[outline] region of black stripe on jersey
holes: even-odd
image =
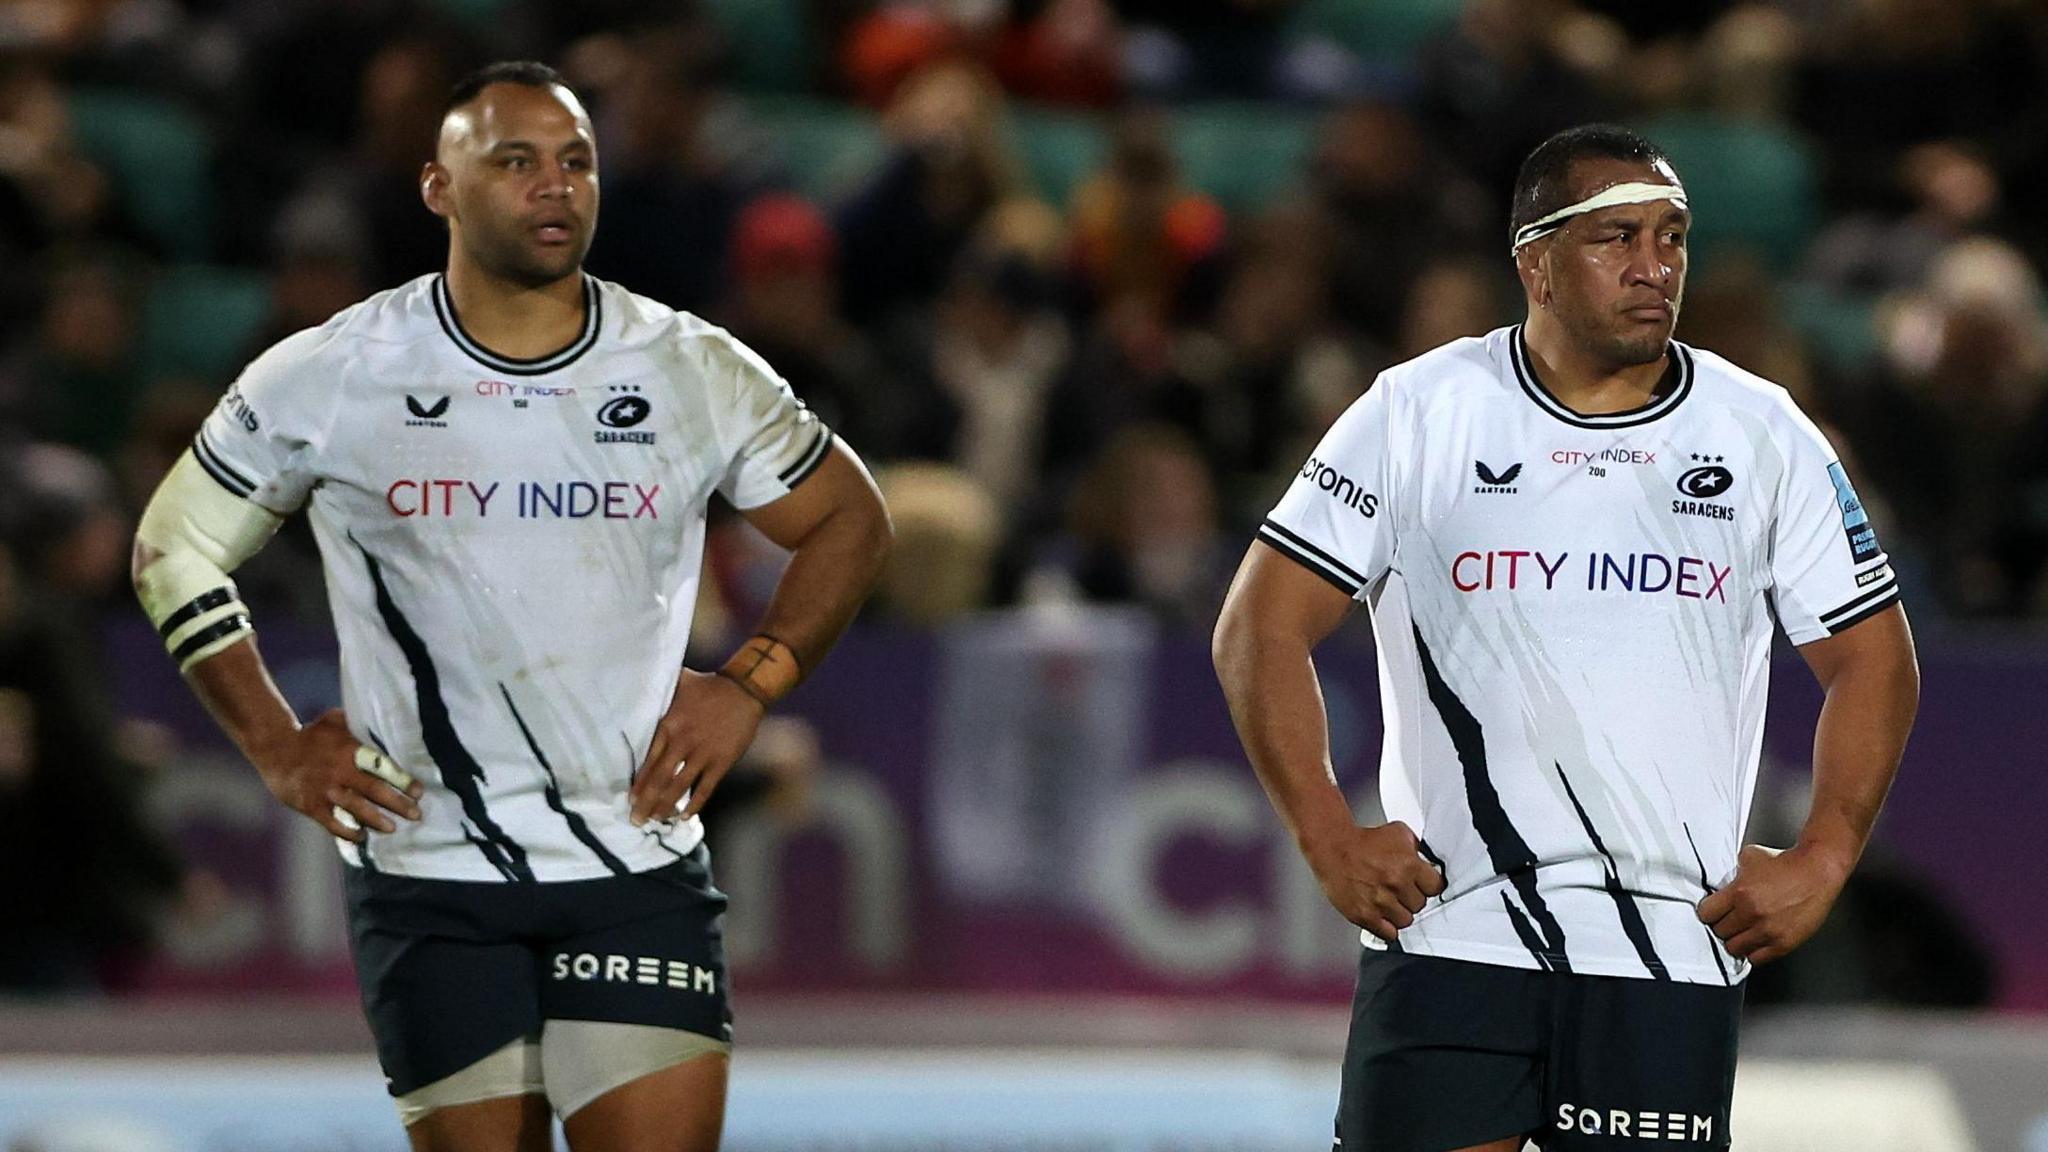
[[[526,743],[545,774],[544,797],[549,807],[563,818],[573,835],[590,849],[615,875],[627,875],[630,871],[622,861],[607,849],[580,815],[568,809],[563,802],[558,778],[516,706],[505,684],[500,682],[501,693]]]
[[[1717,891],[1717,887],[1710,881],[1702,859],[1689,827],[1689,823],[1681,823],[1698,867],[1700,884],[1707,895],[1711,895]],[[1721,958],[1722,946],[1721,942],[1710,927],[1702,925],[1709,939],[1709,952],[1726,986],[1732,983],[1729,973]]]
[[[1438,671],[1418,627],[1414,627],[1414,637],[1428,695],[1440,716],[1463,769],[1468,806],[1495,873],[1508,879],[1539,928],[1540,959],[1547,959],[1550,969],[1570,974],[1564,930],[1543,900],[1535,873],[1537,858],[1511,821],[1488,772],[1483,731],[1475,716],[1466,708]]]
[[[555,371],[568,366],[595,346],[602,327],[602,296],[594,277],[584,276],[585,309],[584,324],[577,338],[568,345],[554,352],[531,358],[511,358],[493,352],[469,336],[462,326],[446,287],[445,276],[437,275],[432,283],[432,300],[438,322],[444,332],[465,354],[496,371],[512,375],[533,376]]]
[[[221,460],[206,440],[203,432],[195,437],[193,446],[194,456],[208,474],[230,492],[238,497],[249,498],[257,486]]]
[[[1660,419],[1678,407],[1691,391],[1696,373],[1691,350],[1675,340],[1668,342],[1677,381],[1669,392],[1640,407],[1619,413],[1583,414],[1575,412],[1558,401],[1538,377],[1528,353],[1523,325],[1515,325],[1508,336],[1510,360],[1522,390],[1542,409],[1558,420],[1574,426],[1591,429],[1615,429],[1633,427]]]
[[[1895,589],[1891,595],[1862,609],[1853,615],[1826,625],[1830,635],[1837,635],[1874,616],[1900,602],[1900,596]]]
[[[500,874],[504,880],[515,882],[521,878],[512,869],[511,864],[500,845],[479,835],[466,819],[458,822],[465,839],[479,850]]]
[[[352,538],[365,559],[380,616],[407,662],[414,684],[422,740],[444,783],[457,796],[469,821],[482,833],[481,839],[465,828],[465,834],[506,878],[530,883],[535,880],[524,849],[498,826],[487,810],[479,785],[487,782],[485,772],[460,739],[441,691],[438,671],[425,644],[393,600],[376,560]]]
[[[1436,867],[1440,873],[1444,874],[1446,881],[1448,882],[1447,870],[1443,860],[1430,847],[1424,839],[1418,838],[1418,853]]]
[[[189,621],[204,613],[236,601],[236,593],[233,588],[224,586],[202,594],[169,615],[158,627],[159,634],[167,642],[177,629]]]
[[[1522,910],[1514,902],[1504,890],[1500,895],[1511,923],[1519,939],[1536,960],[1540,968],[1545,971],[1555,971],[1556,969],[1546,945]]]
[[[1891,574],[1885,581],[1835,609],[1820,614],[1818,618],[1820,623],[1832,633],[1864,618],[1873,610],[1872,606],[1879,608],[1898,598],[1898,588],[1896,576]]]
[[[190,636],[171,652],[172,659],[180,663],[209,644],[227,636],[246,631],[253,631],[253,625],[249,616],[244,613],[235,613],[211,624]]]
[[[1622,927],[1644,965],[1656,980],[1670,980],[1669,970],[1656,953],[1645,921],[1633,895],[1622,883],[1615,858],[1605,846],[1560,764],[1554,761],[1554,767],[1564,785],[1567,796],[1592,843],[1604,862],[1604,887],[1616,905],[1618,917]]]
[[[1307,568],[1330,583],[1348,596],[1356,596],[1365,583],[1353,570],[1311,543],[1268,519],[1259,528],[1258,537],[1270,546]]]
[[[798,460],[778,475],[778,479],[786,487],[793,490],[821,466],[829,451],[833,436],[829,429],[822,429],[813,445]]]

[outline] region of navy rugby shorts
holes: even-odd
[[[1342,1076],[1334,1148],[1343,1152],[1446,1152],[1524,1134],[1546,1152],[1679,1152],[1727,1149],[1743,987],[1546,972],[1366,948],[1361,961]]]
[[[344,866],[350,938],[362,1000],[391,1094],[399,1097],[446,1078],[519,1039],[537,1040],[549,1019],[612,1022],[685,1030],[729,1043],[732,1020],[722,934],[725,897],[711,882],[708,851],[702,846],[672,865],[632,875],[553,883],[452,881],[409,878]]]

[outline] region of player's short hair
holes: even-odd
[[[1645,164],[1670,163],[1668,155],[1652,141],[1628,128],[1612,124],[1597,123],[1574,127],[1554,134],[1536,147],[1521,164],[1512,194],[1509,233],[1511,238],[1528,224],[1574,203],[1578,195],[1571,184],[1571,172],[1577,161],[1589,159],[1615,159]]]
[[[477,69],[458,80],[451,89],[442,109],[442,117],[476,99],[486,87],[496,84],[506,83],[541,89],[557,86],[568,87],[560,72],[548,65],[535,60],[494,62]]]

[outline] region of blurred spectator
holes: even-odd
[[[1332,294],[1339,322],[1385,346],[1393,343],[1410,281],[1430,262],[1450,251],[1493,251],[1487,243],[1498,235],[1484,195],[1433,148],[1413,114],[1397,106],[1378,102],[1355,102],[1334,112],[1323,125],[1309,173],[1308,194],[1321,217],[1332,264]]]
[[[1077,266],[1099,309],[1113,313],[1132,305],[1166,318],[1182,314],[1189,288],[1221,258],[1227,228],[1224,212],[1212,199],[1182,184],[1178,176],[1163,111],[1139,108],[1122,114],[1114,124],[1110,154],[1103,170],[1087,179],[1074,193],[1072,209]]]
[[[1069,514],[1070,536],[1050,548],[1040,562],[1063,570],[1089,600],[1139,602],[1171,625],[1205,632],[1212,624],[1242,544],[1221,532],[1214,481],[1197,443],[1181,431],[1161,426],[1132,426],[1113,437],[1075,490]]]
[[[1252,99],[1273,95],[1278,87],[1277,73],[1284,53],[1286,23],[1301,0],[1223,0],[1194,4],[1171,0],[1112,0],[1116,11],[1130,29],[1127,62],[1133,88],[1154,98],[1226,97]]]
[[[1705,105],[1725,116],[1746,121],[1772,121],[1780,119],[1791,106],[1800,49],[1798,24],[1781,9],[1758,3],[1748,3],[1731,9],[1708,29],[1696,50]]]
[[[358,121],[351,162],[342,177],[372,245],[371,280],[381,289],[442,268],[448,247],[445,225],[423,207],[417,185],[422,166],[435,155],[442,102],[463,67],[454,47],[444,40],[428,35],[415,35],[384,44],[370,57],[361,74],[357,96]]]
[[[1021,183],[1020,167],[1007,142],[1002,94],[985,72],[968,64],[943,62],[908,79],[896,94],[884,121],[893,149],[882,167],[838,213],[836,229],[843,242],[842,270],[847,315],[859,325],[885,324],[929,304],[946,280],[958,255],[986,211],[1011,194]]]
[[[986,242],[968,249],[939,306],[926,364],[934,397],[956,415],[944,455],[993,496],[999,507],[1016,510],[1030,507],[1044,450],[1045,419],[1049,400],[1065,378],[1071,364],[1072,342],[1051,285],[1027,257]]]
[[[58,248],[117,242],[124,246],[142,246],[139,236],[119,210],[113,185],[104,173],[81,154],[72,136],[63,92],[52,69],[30,55],[0,54],[0,210],[0,292],[0,342],[12,344],[21,329],[33,322],[42,286],[34,275],[36,259]]]
[[[1052,104],[1100,108],[1113,104],[1122,89],[1122,37],[1116,14],[1108,0],[1047,0],[1033,18],[1013,18],[1001,37],[994,52],[994,68],[1006,87],[1021,98]]]
[[[1813,37],[1799,85],[1798,120],[1830,149],[1829,198],[1841,206],[1864,207],[1891,185],[1888,178],[1899,152],[1917,142],[1970,136],[2006,138],[2015,123],[2037,123],[2048,67],[2037,18],[2024,16],[2020,7],[1987,0],[1843,0]]]
[[[754,201],[740,213],[732,245],[732,294],[727,320],[731,331],[775,369],[828,426],[877,460],[901,455],[914,440],[916,424],[927,416],[915,397],[886,372],[867,338],[839,315],[838,241],[822,211],[796,196],[770,195]]]
[[[853,98],[871,107],[886,108],[909,79],[937,64],[958,45],[958,37],[941,12],[927,4],[899,2],[878,4],[873,11],[849,27],[840,49],[840,69]]]
[[[128,524],[116,508],[112,481],[95,463],[73,449],[39,444],[7,459],[3,483],[12,496],[0,541],[0,869],[22,881],[0,888],[0,917],[11,929],[0,937],[0,985],[13,990],[51,992],[96,988],[105,964],[146,942],[158,913],[179,885],[182,868],[143,813],[143,769],[123,752],[112,711],[91,607],[117,593],[127,567]]]
[[[709,63],[699,57],[691,24],[644,34],[633,41],[621,73],[609,87],[599,129],[602,187],[601,220],[589,257],[590,271],[678,309],[708,315],[725,296],[727,245],[738,213],[751,188],[708,129],[717,95],[703,76]]]
[[[1682,313],[1686,343],[1709,349],[1789,390],[1804,412],[1819,422],[1827,422],[1828,407],[1816,390],[1804,350],[1783,318],[1773,283],[1765,268],[1757,260],[1733,258],[1715,263],[1688,282]]]
[[[1504,197],[1524,156],[1550,134],[1575,124],[1609,118],[1610,108],[1599,92],[1600,85],[1577,67],[1587,58],[1560,45],[1554,33],[1579,27],[1562,19],[1568,13],[1561,0],[1469,0],[1453,34],[1425,49],[1420,58],[1423,119],[1465,170]],[[1505,219],[1505,206],[1495,209],[1494,217]]]
[[[1922,284],[1935,258],[1951,243],[1994,227],[2004,202],[1998,176],[1983,158],[1966,142],[1943,140],[1918,145],[1905,152],[1897,164],[1897,185],[1908,210],[1900,215],[1868,210],[1841,218],[1819,235],[1808,255],[1807,274],[1817,283],[1839,293],[1869,297]]]
[[[1422,268],[1409,287],[1393,361],[1404,362],[1458,338],[1481,336],[1509,321],[1506,286],[1511,282],[1503,264],[1495,264],[1478,257],[1440,259]],[[1688,301],[1687,317],[1689,328],[1693,315]]]
[[[2048,348],[2041,281],[2016,250],[1995,240],[1975,239],[1955,243],[1935,260],[1926,289],[1894,304],[1884,324],[1888,373],[1851,434],[1865,447],[1864,457],[1911,531],[1943,560],[1938,573],[1948,605],[1960,612],[2010,614],[2048,609],[2042,574],[2048,550]]]
[[[139,389],[136,351],[140,287],[130,270],[110,258],[89,258],[59,264],[51,275],[36,338],[13,357],[5,372],[20,381],[11,388],[26,391],[22,416],[32,434],[106,455],[124,438]]]

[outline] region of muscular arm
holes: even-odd
[[[339,710],[303,727],[272,681],[256,646],[253,627],[228,573],[265,544],[279,522],[273,514],[216,486],[188,453],[177,463],[155,493],[139,527],[133,550],[132,575],[137,594],[199,699],[280,800],[342,838],[362,841],[364,825],[387,833],[395,828],[387,812],[418,819],[418,785],[383,755],[355,743]]]
[[[1263,543],[1254,543],[1232,583],[1213,638],[1212,655],[1237,731],[1260,782],[1334,906],[1354,923],[1389,941],[1411,923],[1427,897],[1443,891],[1443,878],[1419,855],[1413,831],[1398,822],[1367,829],[1358,828],[1333,773],[1323,699],[1311,653],[1341,623],[1353,605],[1348,595]]]
[[[792,556],[756,632],[780,640],[792,650],[803,675],[816,668],[853,618],[878,577],[893,540],[893,530],[877,489],[858,457],[841,442],[835,441],[832,451],[812,476],[783,499],[743,513],[748,521]]]
[[[855,453],[837,441],[816,471],[785,497],[743,513],[752,525],[793,554],[754,636],[715,674],[682,671],[668,710],[658,725],[630,793],[635,824],[673,812],[685,818],[696,814],[751,741],[765,709],[787,694],[820,663],[851,621],[878,576],[894,537],[880,494]]]
[[[1812,808],[1798,843],[1833,858],[1846,876],[1861,857],[1899,764],[1916,715],[1919,698],[1919,674],[1912,639],[1903,609],[1895,606],[1846,632],[1804,645],[1799,650],[1825,691],[1825,701],[1816,727]]]
[[[1818,930],[1863,852],[1900,761],[1917,710],[1920,676],[1904,609],[1895,606],[1844,632],[1804,645],[1799,650],[1823,687],[1825,699],[1816,731],[1811,812],[1794,847],[1781,853],[1752,844],[1742,850],[1735,880],[1700,903],[1699,914],[1734,955],[1763,963],[1799,947]]]
[[[1348,805],[1336,783],[1328,745],[1327,716],[1311,652],[1346,618],[1354,603],[1342,592],[1261,542],[1253,544],[1228,591],[1212,640],[1212,657],[1235,725],[1254,770],[1280,818],[1306,856],[1314,845],[1355,824]]]

